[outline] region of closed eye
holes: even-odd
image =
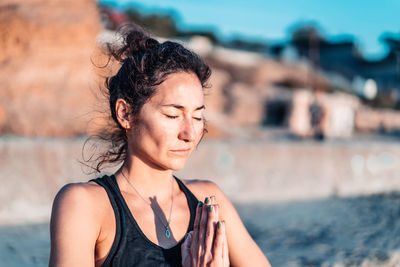
[[[165,115],[167,117],[171,119],[174,119],[178,117],[179,116]]]
[[[201,117],[193,117],[194,119],[198,121],[202,121],[204,119]]]

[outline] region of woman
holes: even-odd
[[[204,106],[204,88],[210,75],[210,69],[197,55],[175,42],[160,43],[139,30],[132,29],[125,32],[123,46],[117,49],[108,46],[112,56],[122,64],[117,74],[106,81],[112,118],[117,128],[108,134],[112,148],[98,161],[97,170],[105,163],[122,162],[122,166],[114,175],[101,177],[85,183],[68,184],[61,189],[54,201],[51,222],[51,245],[50,266],[230,266],[270,266],[268,261],[247,232],[232,204],[214,183],[207,181],[182,181],[172,175],[172,171],[182,169],[187,159],[202,137],[205,129],[203,116]]]

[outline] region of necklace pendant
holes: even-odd
[[[165,234],[166,238],[170,238],[171,234],[168,226],[167,225],[165,232]]]

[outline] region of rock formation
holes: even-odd
[[[88,112],[93,100],[92,90],[97,89],[94,81],[93,68],[90,58],[96,43],[96,37],[101,28],[96,2],[92,0],[75,1],[59,0],[54,1],[36,0],[4,0],[0,5],[0,61],[0,134],[14,134],[26,136],[64,136],[81,135],[85,133]]]

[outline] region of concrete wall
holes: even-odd
[[[400,143],[375,141],[340,141],[323,143],[284,141],[271,142],[259,139],[241,139],[227,141],[205,140],[193,154],[184,170],[178,172],[177,175],[182,178],[199,179],[209,179],[215,181],[234,202],[275,202],[314,198],[322,198],[334,195],[357,195],[400,190]],[[85,169],[78,161],[81,157],[83,138],[71,139],[36,139],[2,136],[0,142],[0,223],[31,222],[47,221],[50,214],[52,200],[59,189],[66,183],[88,180],[94,176],[84,174]]]

